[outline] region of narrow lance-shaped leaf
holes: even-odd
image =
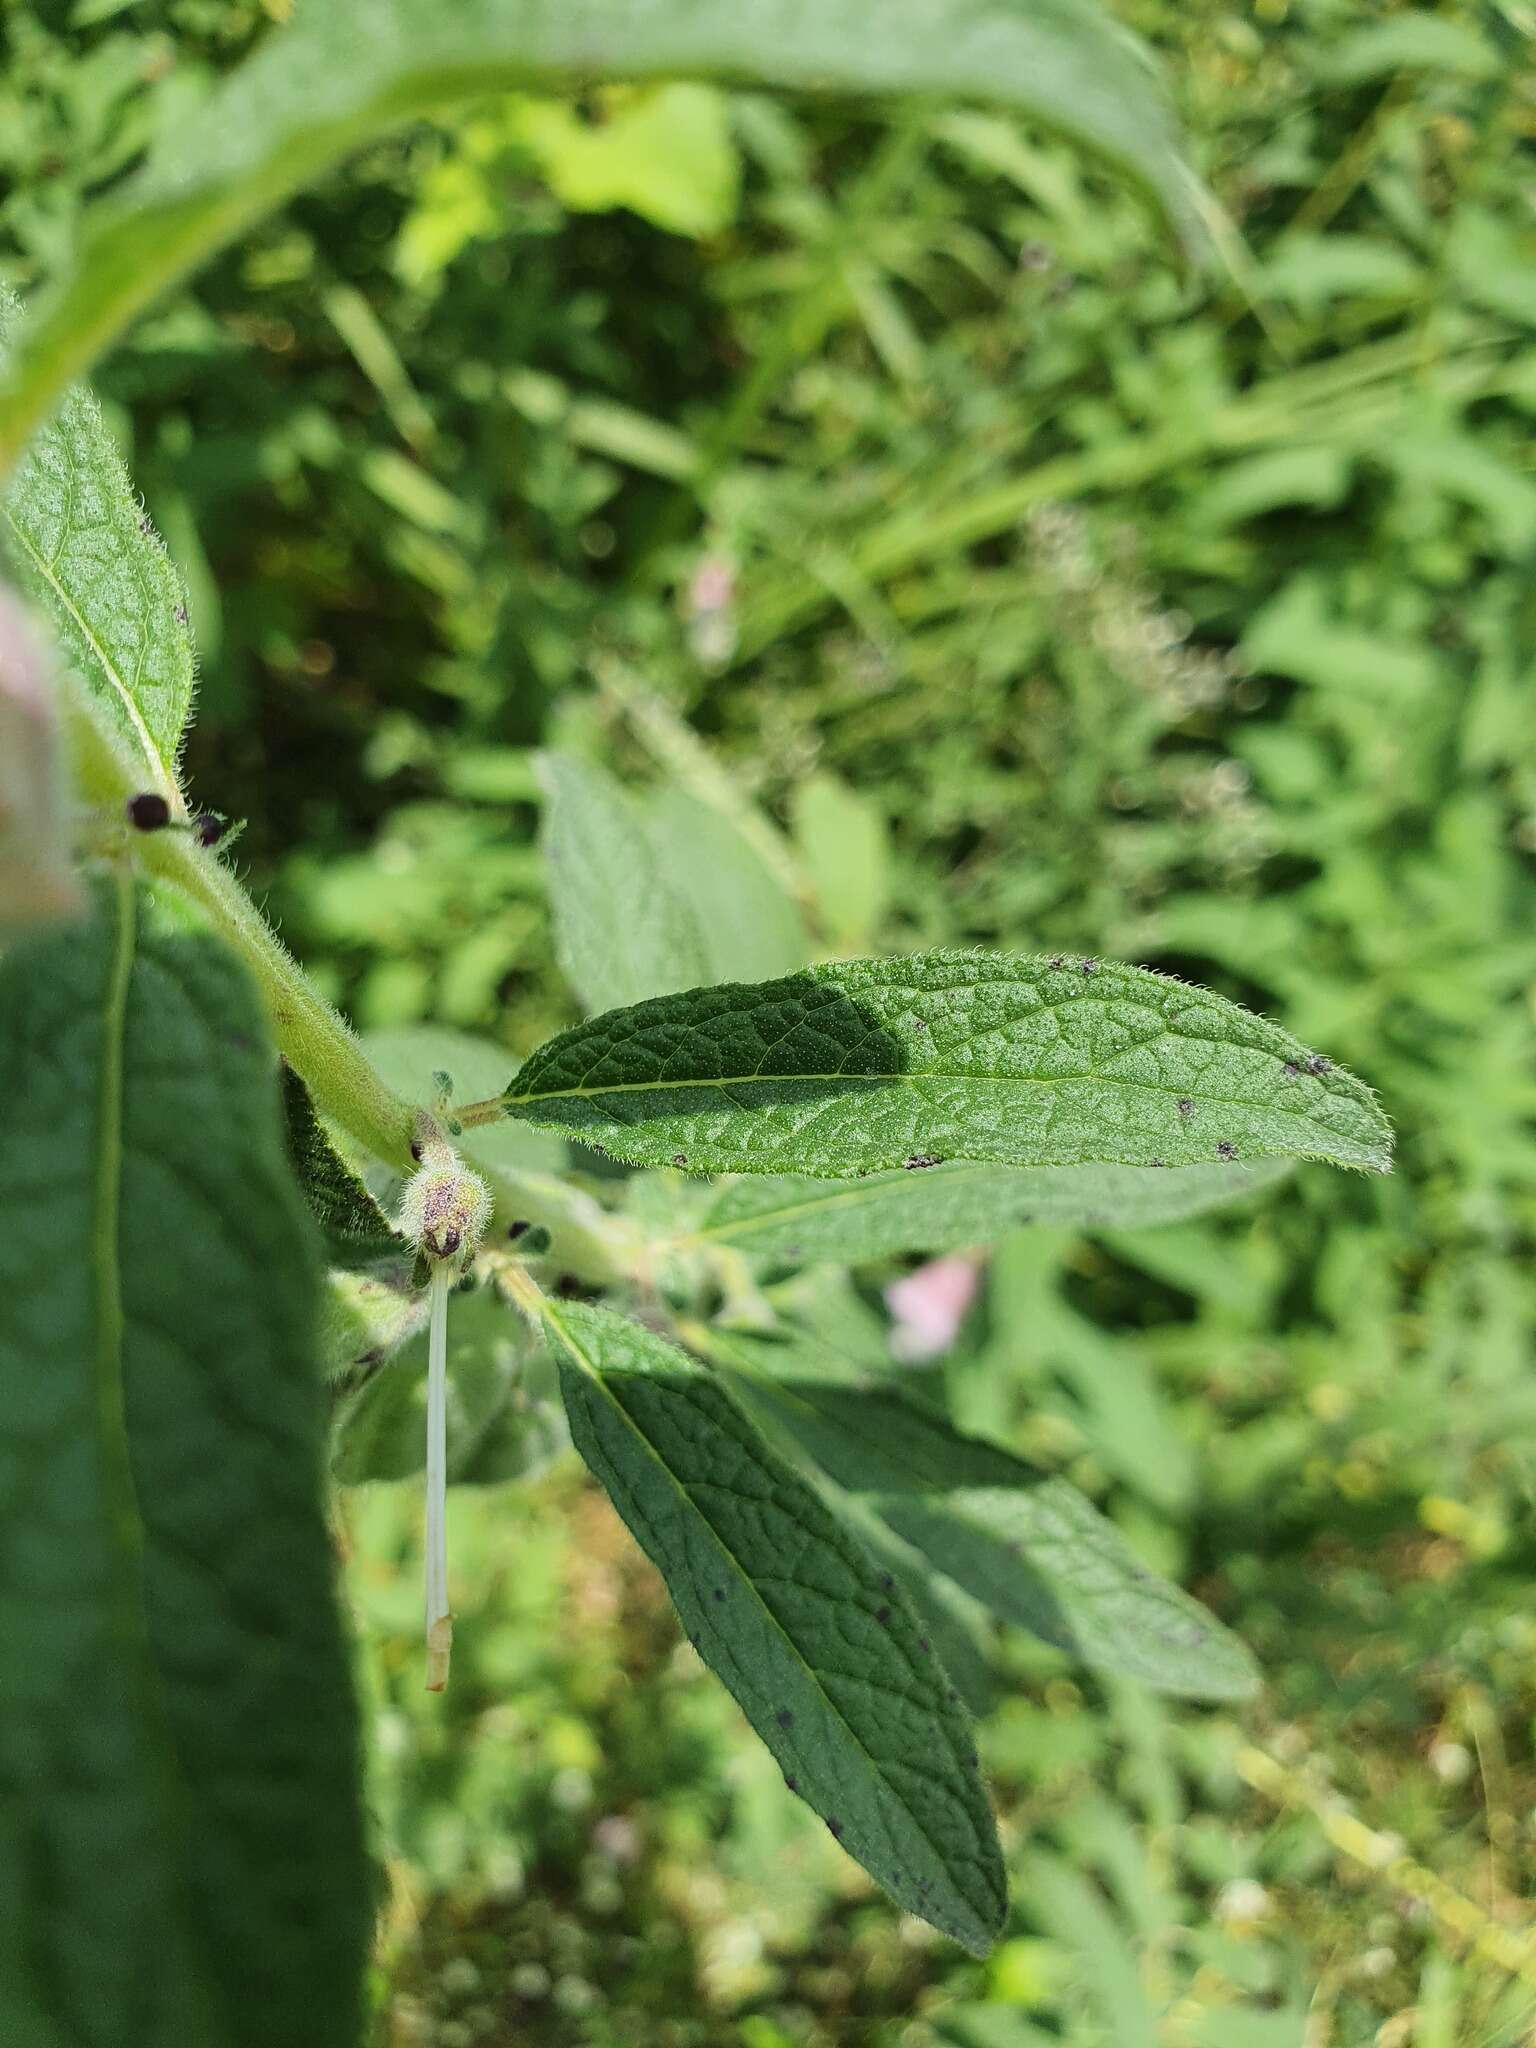
[[[0,500],[0,544],[18,584],[50,622],[64,657],[76,672],[148,788],[175,798],[176,766],[194,694],[195,661],[184,587],[134,493],[126,470],[91,392],[82,386],[67,393],[55,415],[38,432]],[[14,298],[0,290],[0,341],[8,335],[18,310]]]
[[[968,1719],[895,1580],[808,1484],[767,1445],[718,1383],[665,1341],[613,1312],[572,1304],[546,1305],[545,1316],[562,1349],[561,1376],[574,1441],[664,1578],[686,1628],[784,1770],[787,1783],[819,1813],[845,1849],[905,1908],[982,1954],[996,1937],[1006,1901],[1001,1856],[976,1765]]]
[[[765,984],[702,988],[642,1003],[583,1023],[539,1048],[507,1087],[506,1113],[574,1136],[627,1161],[707,1172],[790,1173],[840,1178],[900,1168],[916,1173],[955,1158],[1025,1167],[1114,1163],[1158,1168],[1246,1162],[1265,1157],[1313,1158],[1387,1171],[1391,1132],[1366,1086],[1277,1027],[1222,998],[1139,968],[1095,961],[938,951],[899,959],[839,962]]]
[[[109,886],[90,923],[23,942],[0,965],[0,1384],[6,1421],[0,1452],[0,1780],[0,1861],[7,1874],[7,1909],[0,1917],[0,2038],[31,2048],[333,2047],[357,2039],[372,1893],[360,1822],[356,1717],[321,1492],[323,1390],[315,1362],[318,1246],[284,1158],[272,1056],[252,992],[232,960],[205,940],[156,936],[126,885]]]
[[[300,1075],[285,1063],[282,1068],[282,1091],[289,1155],[298,1182],[314,1218],[322,1230],[331,1262],[342,1267],[361,1267],[384,1258],[404,1256],[410,1249],[360,1177],[337,1152],[322,1124]]]
[[[1190,1597],[1143,1566],[1116,1530],[1076,1488],[987,1442],[958,1434],[938,1413],[892,1390],[833,1385],[825,1380],[772,1376],[773,1344],[736,1340],[731,1349],[752,1371],[747,1395],[790,1431],[836,1482],[873,1507],[896,1533],[991,1611],[1089,1662],[1177,1694],[1213,1698],[1244,1697],[1255,1689],[1255,1669],[1245,1647]]]
[[[545,855],[557,953],[562,968],[587,1010],[596,1011],[685,987],[709,977],[700,927],[691,901],[667,883],[643,821],[621,786],[604,769],[565,754],[545,753],[538,764],[546,798],[541,837]]]
[[[583,88],[595,80],[700,75],[824,91],[964,95],[1009,105],[1093,150],[1154,193],[1167,214],[1193,240],[1202,201],[1179,151],[1161,90],[1141,48],[1091,0],[841,0],[838,6],[806,7],[797,0],[693,0],[689,6],[630,0],[454,0],[334,0],[306,8],[217,89],[203,107],[166,133],[146,170],[87,214],[73,260],[0,393],[0,472],[4,471],[60,392],[163,289],[350,151],[397,125],[502,88]]]
[[[846,1184],[805,1177],[742,1180],[723,1189],[699,1226],[684,1239],[806,1262],[871,1260],[906,1252],[940,1252],[985,1241],[1023,1224],[1091,1229],[1135,1227],[1185,1220],[1266,1188],[1294,1170],[1287,1159],[1162,1169],[1105,1165],[1024,1169],[956,1161],[921,1172],[897,1171]]]

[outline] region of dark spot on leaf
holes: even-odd
[[[802,1248],[799,1244],[795,1245],[786,1246],[784,1250],[784,1256],[791,1259],[798,1259],[802,1254]]]
[[[1331,1070],[1333,1063],[1326,1057],[1318,1054],[1314,1054],[1309,1056],[1306,1062],[1306,1069],[1309,1074],[1316,1075],[1321,1075]]]
[[[178,624],[184,625],[188,623],[188,611],[186,605],[179,602],[174,608],[173,616]]]
[[[781,1709],[776,1712],[775,1719],[779,1728],[788,1729],[793,1723],[794,1717],[792,1712],[787,1709]]]
[[[1150,1167],[1155,1168],[1163,1168],[1166,1162],[1160,1158],[1153,1158],[1149,1163]]]
[[[414,1161],[420,1162],[422,1158],[422,1146],[417,1142],[413,1141],[410,1146],[410,1154]]]
[[[726,1596],[723,1588],[718,1587],[712,1590],[712,1597],[715,1602],[722,1602]]]
[[[1184,1118],[1188,1118],[1193,1115],[1194,1103],[1188,1098],[1179,1098],[1176,1105],[1179,1115]]]
[[[1065,957],[1059,954],[1054,954],[1049,957],[1048,965],[1052,970],[1059,971],[1065,967]]]
[[[826,1824],[834,1839],[841,1839],[843,1832],[843,1825],[836,1817],[827,1817]]]
[[[893,1589],[895,1584],[893,1576],[888,1573],[881,1573],[879,1583],[883,1589],[889,1591]]]
[[[129,823],[140,831],[151,832],[163,829],[170,821],[170,809],[165,797],[155,792],[144,792],[128,798],[125,808]]]
[[[914,1020],[914,1029],[921,1031],[925,1031],[929,1028],[925,1020],[918,1018]]]
[[[921,1170],[933,1167],[943,1163],[938,1156],[928,1153],[915,1153],[906,1157],[903,1163],[906,1170]]]
[[[688,1162],[686,1153],[677,1153],[672,1156],[672,1165],[676,1168],[686,1168]]]
[[[507,1235],[509,1241],[515,1242],[525,1235],[532,1225],[525,1219],[519,1219],[514,1221],[508,1226]]]
[[[146,515],[141,517],[138,523],[141,534],[149,534],[153,529],[151,519]]]
[[[883,1605],[875,1611],[875,1618],[878,1624],[885,1625],[889,1621],[891,1609]]]
[[[1301,1068],[1296,1062],[1287,1060],[1283,1065],[1283,1072],[1286,1079],[1291,1080],[1298,1078],[1301,1072]]]
[[[930,1649],[930,1644],[929,1640],[925,1635],[919,1638],[920,1647],[926,1654]]]
[[[795,1776],[786,1774],[784,1778],[785,1787],[793,1793],[798,1791],[798,1781]]]
[[[1097,973],[1099,964],[1096,958],[1090,956],[1084,958],[1081,962],[1081,971],[1086,977]]]
[[[1236,1160],[1237,1156],[1236,1146],[1229,1141],[1220,1141],[1217,1146],[1218,1157],[1227,1162]]]

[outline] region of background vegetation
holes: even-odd
[[[247,821],[242,853],[291,943],[365,1028],[446,1024],[527,1048],[570,1018],[541,903],[531,749],[556,737],[641,785],[730,783],[757,806],[830,951],[961,943],[1105,951],[1192,976],[1263,1009],[1373,1078],[1402,1133],[1401,1170],[1384,1184],[1306,1170],[1248,1212],[1153,1233],[1022,1235],[999,1248],[948,1369],[962,1416],[1065,1468],[1256,1647],[1270,1683],[1252,1709],[1217,1713],[1088,1683],[1015,1634],[997,1642],[1000,1702],[983,1740],[1015,1877],[1010,1934],[984,1966],[894,1916],[798,1806],[680,1637],[657,1582],[590,1485],[561,1464],[530,1493],[463,1489],[454,1498],[460,1660],[446,1705],[419,1693],[416,1489],[354,1492],[344,1527],[372,1706],[375,1817],[392,1878],[378,1989],[380,2043],[668,2048],[1090,2048],[1514,2048],[1536,2016],[1536,1673],[1532,1233],[1536,1233],[1536,719],[1536,235],[1529,172],[1536,94],[1524,0],[1418,11],[1339,0],[1144,0],[1126,11],[1160,49],[1199,161],[1247,245],[1237,278],[1183,274],[1135,199],[1004,119],[945,106],[891,116],[697,88],[602,94],[581,108],[503,100],[373,150],[146,318],[98,379],[148,502],[190,582],[204,675],[190,770],[200,800]],[[60,258],[77,211],[284,13],[278,0],[81,0],[0,13],[0,275],[26,290]],[[825,1306],[851,1349],[885,1347],[879,1270]]]

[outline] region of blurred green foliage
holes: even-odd
[[[249,820],[240,854],[296,949],[367,1027],[441,1021],[526,1049],[573,1014],[551,961],[529,749],[557,737],[631,780],[752,801],[826,948],[962,943],[1103,950],[1198,978],[1271,1013],[1374,1079],[1403,1136],[1400,1174],[1380,1185],[1312,1171],[1239,1216],[1107,1237],[1031,1231],[1001,1245],[948,1372],[958,1416],[1072,1472],[1158,1565],[1179,1571],[1260,1653],[1269,1691],[1239,1718],[1092,1686],[1013,1636],[997,1645],[1005,1696],[984,1737],[1016,1881],[1010,1937],[984,1966],[897,1922],[798,1807],[677,1634],[654,1578],[566,1465],[526,1492],[464,1488],[453,1497],[460,1664],[445,1709],[417,1693],[414,1492],[378,1487],[344,1511],[374,1704],[376,1820],[394,1880],[378,1989],[381,2041],[688,2048],[1029,2048],[1046,2041],[1182,2048],[1514,2048],[1536,2014],[1536,1939],[1500,1948],[1536,1887],[1536,1620],[1531,1619],[1536,1201],[1536,470],[1536,232],[1520,153],[1536,136],[1530,12],[1513,0],[1423,10],[1331,0],[1139,0],[1128,12],[1161,48],[1200,162],[1244,238],[1231,275],[1179,275],[1136,201],[1007,120],[952,107],[887,116],[740,94],[631,90],[576,108],[502,102],[375,149],[145,319],[99,380],[143,491],[189,582],[204,671],[190,766],[200,801]],[[25,290],[57,262],[79,208],[285,11],[240,0],[83,0],[0,14],[0,274]],[[1485,1934],[1350,1854],[1336,1799],[1471,1901]],[[883,1351],[877,1272],[817,1303],[824,1332]]]

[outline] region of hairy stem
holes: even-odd
[[[170,884],[199,904],[225,942],[240,955],[257,984],[279,1048],[303,1079],[318,1108],[370,1153],[395,1168],[409,1171],[413,1110],[378,1077],[346,1023],[315,989],[228,868],[188,832],[168,829],[136,839],[135,852],[142,870],[154,880]],[[119,744],[101,726],[82,688],[68,702],[70,743],[77,789],[86,803],[117,809],[144,785],[142,765],[125,760]]]

